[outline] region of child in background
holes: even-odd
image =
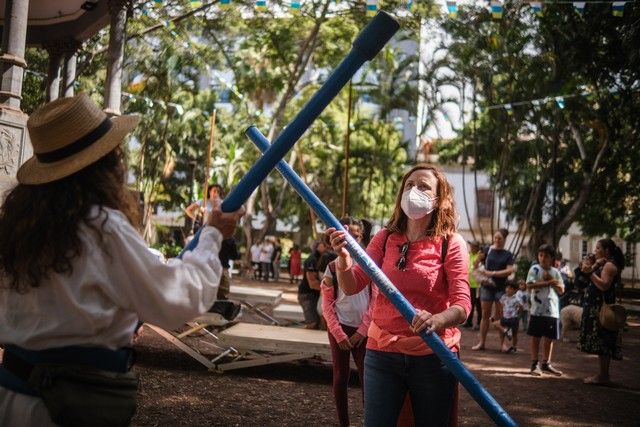
[[[517,351],[517,335],[519,327],[519,319],[518,314],[522,307],[520,298],[516,295],[517,289],[517,284],[509,279],[506,283],[505,294],[499,299],[503,307],[503,315],[501,319],[493,322],[494,327],[501,331],[502,340],[501,345],[502,352],[514,355]],[[507,343],[511,340],[511,346]],[[505,336],[507,339],[505,342]]]
[[[537,256],[539,264],[531,266],[526,280],[527,286],[531,293],[530,304],[530,318],[527,333],[531,338],[530,345],[532,361],[530,374],[539,377],[543,372],[561,376],[562,372],[554,368],[550,363],[553,345],[553,341],[559,339],[559,295],[564,292],[564,286],[560,272],[552,266],[555,251],[551,245],[544,244],[539,247]],[[542,339],[544,361],[539,366],[538,361],[539,348]]]
[[[519,313],[519,317],[522,323],[523,330],[526,330],[528,326],[529,311],[530,305],[530,297],[528,289],[527,291],[526,281],[522,279],[518,279],[518,290],[516,294],[520,301],[522,308]]]

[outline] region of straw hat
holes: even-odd
[[[22,184],[41,184],[55,181],[68,176],[95,162],[117,147],[123,140],[126,134],[132,130],[139,122],[139,117],[131,115],[118,116],[110,119],[84,92],[74,97],[62,98],[45,105],[33,113],[28,120],[27,125],[35,155],[21,166],[17,173],[17,181]]]

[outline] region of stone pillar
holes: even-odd
[[[16,185],[15,176],[18,168],[22,162],[31,156],[32,150],[28,138],[26,127],[27,116],[20,109],[23,76],[26,63],[24,58],[26,34],[28,19],[29,0],[5,0],[5,16],[2,39],[2,52],[0,56],[0,68],[2,72],[2,80],[0,88],[0,205],[4,197],[4,192]]]
[[[109,10],[111,19],[110,24],[107,73],[105,85],[105,112],[110,115],[120,115],[122,85],[122,78],[126,25],[126,20],[127,10],[129,2],[126,0],[108,0]]]
[[[2,108],[10,108],[20,112],[20,106],[22,87],[22,82],[26,63],[24,58],[26,34],[28,19],[28,12],[29,0],[6,0],[5,7],[5,16],[2,39],[2,53],[0,56],[0,60],[2,72],[2,82],[0,90],[0,104],[2,104]]]
[[[61,72],[63,64],[63,59],[64,59],[60,42],[54,42],[45,46],[45,47],[49,54],[49,60],[47,78],[46,100],[49,102],[58,99],[60,94]]]
[[[74,51],[70,51],[65,54],[64,77],[64,84],[63,89],[65,97],[72,97],[75,93],[74,86],[76,79],[77,52],[76,47],[72,50]]]

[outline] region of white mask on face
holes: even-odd
[[[415,220],[419,219],[431,213],[435,208],[435,203],[436,198],[432,198],[415,187],[413,187],[409,190],[407,190],[402,194],[401,203],[401,208],[408,217]]]

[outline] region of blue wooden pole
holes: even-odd
[[[516,426],[517,424],[473,375],[460,361],[457,356],[446,346],[437,334],[432,334],[422,331],[420,336],[440,359],[451,371],[458,380],[498,426]],[[400,312],[410,324],[416,313],[415,309],[384,274],[355,240],[347,232],[346,236],[347,244],[346,248],[353,258],[366,272],[371,279]],[[343,227],[331,212],[284,160],[280,160],[276,166],[278,170],[294,189],[328,226],[338,229]],[[250,126],[245,133],[257,147],[264,153],[268,151],[271,145],[255,126]]]
[[[324,84],[318,90],[291,122],[275,140],[264,154],[247,173],[225,199],[220,207],[223,212],[233,212],[239,208],[276,165],[286,154],[343,87],[366,61],[373,59],[399,28],[398,22],[385,12],[381,10],[361,32],[354,42],[351,50]]]
[[[398,22],[386,12],[380,11],[360,33],[353,43],[351,50],[327,80],[305,105],[264,154],[252,167],[233,190],[229,193],[222,203],[220,208],[224,212],[232,212],[238,210],[262,181],[266,178],[269,173],[293,146],[332,100],[365,62],[374,58],[400,27]],[[179,256],[180,258],[187,251],[193,250],[199,240],[201,229],[196,232],[193,238],[185,247]]]

